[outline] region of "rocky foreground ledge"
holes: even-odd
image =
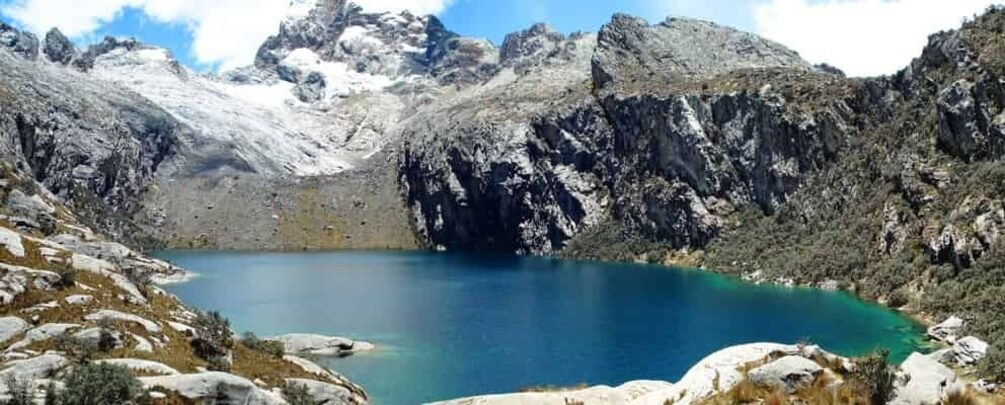
[[[939,362],[936,356],[914,353],[896,369],[886,368],[885,358],[877,357],[850,359],[826,352],[817,346],[768,343],[752,343],[723,349],[708,356],[695,365],[676,383],[661,381],[632,381],[616,387],[598,386],[581,389],[514,393],[473,397],[439,402],[433,405],[566,405],[570,404],[629,405],[772,403],[876,403],[873,386],[885,378],[889,382],[887,394],[880,403],[903,404],[930,404],[943,403],[951,398],[998,403],[988,391],[994,389],[981,382],[968,382],[958,377],[954,370]]]
[[[345,355],[374,348],[372,344],[335,337],[296,334],[267,339],[235,335],[226,319],[218,314],[193,311],[155,284],[187,280],[192,274],[165,262],[151,258],[107,239],[85,226],[42,186],[9,165],[0,163],[0,403],[21,404],[33,396],[38,404],[55,394],[63,405],[82,403],[127,403],[147,396],[154,403],[213,403],[258,404],[314,403],[358,405],[370,404],[366,391],[344,377],[301,356]],[[116,386],[128,393],[129,400],[96,398],[94,386]],[[83,377],[83,370],[99,370]]]

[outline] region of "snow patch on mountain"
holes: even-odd
[[[386,75],[375,75],[357,72],[351,69],[345,62],[330,62],[324,61],[312,50],[305,48],[298,48],[290,53],[280,64],[299,71],[305,75],[312,72],[323,74],[327,87],[326,98],[339,97],[346,97],[352,94],[367,91],[379,91],[397,82]]]
[[[92,73],[96,78],[127,87],[156,103],[196,132],[186,141],[195,154],[209,143],[216,148],[228,150],[247,165],[245,169],[268,175],[286,175],[307,176],[332,174],[351,169],[360,161],[383,146],[384,141],[373,138],[379,135],[366,132],[358,138],[360,123],[365,121],[358,109],[348,109],[337,114],[297,101],[292,94],[294,84],[274,79],[245,84],[228,81],[214,76],[203,76],[180,67],[165,50],[149,48],[132,51],[117,49],[98,58]],[[380,88],[387,85],[388,79],[361,77],[350,80],[345,68],[317,62],[314,68],[330,76],[333,83],[341,82],[343,96],[364,90]],[[383,105],[395,105],[384,101]]]

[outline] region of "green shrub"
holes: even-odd
[[[870,399],[870,403],[877,404],[885,404],[889,402],[893,395],[894,391],[894,384],[896,377],[895,373],[889,365],[887,358],[889,354],[887,350],[882,350],[872,355],[861,359],[856,362],[857,370],[851,375],[851,380],[857,389]]]
[[[206,313],[199,312],[192,326],[196,332],[190,342],[197,356],[206,360],[212,360],[221,357],[227,356],[233,347],[233,339],[229,321],[218,312],[213,311]]]
[[[69,266],[59,266],[55,271],[59,277],[54,286],[58,289],[65,289],[74,287],[76,284],[76,270]]]
[[[250,349],[264,353],[274,357],[281,358],[285,353],[285,348],[282,342],[260,339],[252,332],[246,332],[242,335],[241,344]]]
[[[909,303],[910,296],[906,289],[902,288],[898,288],[889,294],[887,301],[887,306],[891,308],[899,308],[904,306]]]
[[[979,362],[978,369],[979,373],[985,377],[1000,383],[1005,383],[1005,339],[1000,338],[989,346],[986,356]]]
[[[20,380],[11,374],[7,376],[4,382],[8,392],[9,399],[5,401],[0,401],[4,405],[34,405],[33,399],[34,383],[28,379]]]
[[[65,380],[65,387],[60,396],[60,403],[64,405],[89,405],[122,404],[130,403],[142,396],[143,392],[141,384],[130,372],[126,367],[106,364],[98,364],[90,363],[77,368]]]
[[[116,348],[117,342],[111,329],[102,328],[99,333],[99,337],[96,343],[97,350],[101,352],[107,352],[112,350]]]
[[[97,341],[90,339],[79,339],[67,333],[59,334],[55,339],[55,343],[56,349],[65,353],[70,359],[79,364],[84,364],[91,361],[99,351],[99,345]]]
[[[206,359],[207,363],[208,363],[206,368],[210,371],[225,372],[230,372],[231,367],[231,363],[226,356],[217,356]]]
[[[59,393],[55,384],[55,383],[51,382],[46,386],[44,400],[43,405],[59,405]]]
[[[320,403],[309,393],[309,389],[306,385],[287,382],[282,388],[282,394],[284,398],[289,405],[316,405]]]

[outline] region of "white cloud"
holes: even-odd
[[[915,57],[919,56],[930,34],[943,30],[958,28],[965,18],[981,13],[989,6],[1001,1],[981,0],[821,0],[771,0],[765,4],[754,6],[754,19],[756,31],[761,35],[784,44],[799,52],[807,60],[814,63],[824,62],[840,68],[851,76],[868,76],[894,73],[908,64]]]
[[[14,0],[0,7],[0,12],[22,24],[28,29],[40,34],[52,27],[57,27],[67,35],[74,38],[86,37],[93,34],[107,23],[112,21],[126,8],[137,8],[156,22],[184,24],[193,36],[192,53],[198,62],[206,64],[219,64],[222,70],[250,64],[253,60],[258,47],[268,36],[277,32],[279,24],[286,14],[292,0]],[[416,14],[438,14],[448,6],[452,0],[357,0],[359,4],[367,11],[393,11],[408,10]],[[298,2],[311,0],[293,0]]]

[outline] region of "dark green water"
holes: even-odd
[[[376,404],[407,404],[487,393],[507,392],[534,385],[617,384],[636,379],[677,380],[689,367],[706,355],[729,345],[762,341],[790,343],[805,339],[844,355],[860,355],[880,347],[889,349],[897,362],[922,345],[920,326],[894,313],[840,293],[743,284],[706,272],[648,266],[500,256],[414,252],[278,253],[162,252],[157,256],[201,274],[194,281],[168,288],[190,305],[223,312],[239,331],[249,330],[265,336],[295,331],[345,336],[377,343],[380,351],[327,361],[328,365],[364,386]]]

